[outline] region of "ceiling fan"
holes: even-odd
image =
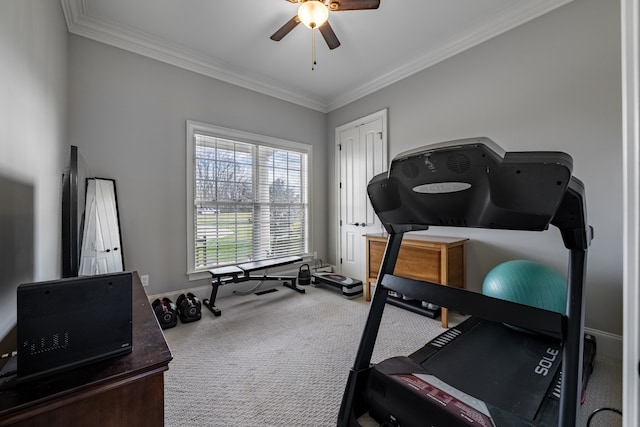
[[[357,10],[378,9],[381,0],[286,0],[292,3],[300,3],[299,12],[274,33],[270,38],[275,41],[279,41],[297,26],[301,22],[310,29],[318,28],[330,49],[334,49],[340,46],[340,42],[330,25],[328,21],[329,11],[334,12],[353,10]]]

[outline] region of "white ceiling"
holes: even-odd
[[[284,0],[61,0],[70,32],[323,112],[327,112],[353,101],[567,3],[573,0],[382,0],[378,10],[331,12],[328,20],[342,45],[336,49],[329,50],[320,34],[317,34],[317,67],[311,70],[311,31],[300,24],[280,42],[270,41],[269,36],[296,14],[298,5]]]

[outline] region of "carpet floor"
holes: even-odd
[[[349,370],[352,366],[369,307],[363,298],[345,300],[335,289],[306,286],[306,294],[302,295],[283,287],[274,292],[262,295],[232,296],[218,299],[217,305],[222,311],[222,317],[215,317],[203,307],[202,320],[177,326],[163,331],[174,358],[165,374],[165,425],[170,426],[242,426],[317,427],[334,426]],[[393,306],[387,306],[372,359],[374,363],[393,356],[410,354],[443,331],[439,322]],[[621,408],[621,361],[597,355],[595,369],[588,386],[587,401],[582,409],[582,426],[593,409],[605,406]],[[594,418],[591,427],[622,425],[619,415],[602,412]],[[450,312],[450,327],[458,323],[465,317]],[[366,427],[378,424],[364,417],[361,422]]]

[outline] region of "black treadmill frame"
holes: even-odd
[[[579,417],[582,383],[584,321],[586,256],[594,232],[587,223],[584,187],[581,181],[571,176],[557,209],[548,223],[559,228],[565,246],[569,251],[567,286],[567,310],[565,315],[498,299],[472,292],[429,282],[413,280],[393,275],[402,240],[405,232],[428,229],[430,225],[442,224],[393,223],[386,221],[373,204],[389,235],[378,277],[382,278],[376,287],[353,367],[350,371],[338,416],[337,425],[341,427],[353,427],[360,426],[357,419],[368,410],[365,394],[368,376],[371,369],[371,359],[387,299],[388,291],[392,290],[412,298],[430,302],[491,321],[503,322],[562,339],[563,349],[562,379],[559,413],[559,427],[574,427]],[[477,138],[434,145],[432,150],[455,149],[469,145],[484,145],[494,157],[500,157],[493,142],[485,138]],[[390,180],[393,163],[388,174],[380,174],[372,179],[368,187],[370,199],[373,185],[384,185]],[[396,156],[394,161],[430,149],[426,147],[408,154]],[[527,230],[522,227],[485,227],[481,225],[470,225],[475,227],[486,228]],[[571,157],[563,153],[553,153],[567,156],[566,166],[571,173],[572,165]],[[550,153],[525,153],[543,159]],[[523,153],[508,153],[503,159],[510,154],[519,155]],[[542,231],[537,227],[531,231]]]

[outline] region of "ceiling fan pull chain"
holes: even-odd
[[[312,37],[312,71],[316,70],[315,69],[316,61],[316,52],[315,33],[315,27],[311,29]]]

